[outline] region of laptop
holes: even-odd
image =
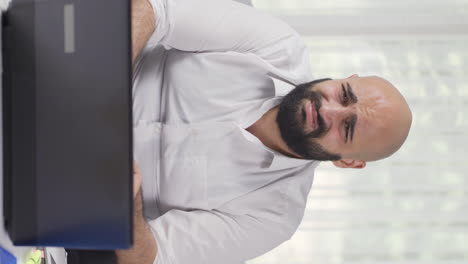
[[[13,0],[7,12],[2,16],[3,90],[3,150],[4,206],[5,226],[14,245],[65,247],[76,249],[109,249],[130,248],[133,238],[133,218],[132,171],[133,167],[132,144],[131,39],[130,0],[95,0],[89,1],[67,0]]]

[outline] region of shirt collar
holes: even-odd
[[[302,166],[314,162],[318,161],[301,159],[289,157],[281,153],[271,149],[266,146],[256,137],[247,131],[243,129],[241,131],[246,139],[259,146],[263,147],[266,154],[264,162],[261,165],[262,168],[267,168],[275,170],[284,169]]]
[[[284,96],[288,93],[293,89],[295,88],[295,85],[285,79],[278,77],[274,76],[270,74],[270,75],[267,76],[273,81],[275,92],[275,96]]]
[[[289,157],[281,153],[275,151],[269,150],[272,154],[272,158],[269,168],[273,170],[285,169],[304,166],[308,164],[315,163],[318,165],[319,162],[314,160],[310,160],[295,158]]]

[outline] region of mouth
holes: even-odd
[[[315,131],[318,127],[317,118],[317,114],[315,106],[314,102],[313,104],[310,100],[305,103],[303,111],[303,115],[306,123],[306,127],[311,129],[311,131]]]

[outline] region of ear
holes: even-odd
[[[355,78],[359,77],[358,74],[354,74],[348,77],[349,78]]]
[[[342,160],[332,161],[335,166],[341,168],[357,168],[361,169],[365,167],[366,166],[366,162],[361,160],[345,159],[340,159]]]

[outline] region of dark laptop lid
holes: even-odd
[[[5,216],[7,230],[16,245],[62,246],[72,248],[112,249],[130,247],[132,239],[132,153],[130,0],[57,1],[13,1],[3,23],[4,84],[3,103]]]

